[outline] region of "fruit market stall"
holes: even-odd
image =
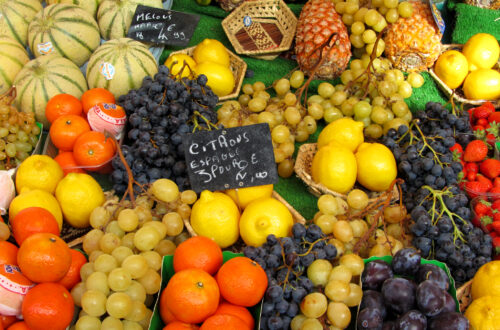
[[[281,0],[211,1],[198,0],[72,1],[0,0],[0,329],[169,329],[498,329],[500,313],[500,57],[499,1],[468,2],[321,0],[286,2]]]

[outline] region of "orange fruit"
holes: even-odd
[[[162,303],[163,300],[161,298],[159,307],[160,312],[160,316],[164,323],[167,324],[178,321],[174,316],[170,310],[166,307],[166,303]]]
[[[223,257],[221,248],[211,239],[203,236],[196,236],[190,238],[178,245],[174,253],[173,260],[173,265],[175,272],[178,272],[185,269],[194,268],[201,269],[212,275],[215,274],[223,263]]]
[[[14,316],[10,316],[0,315],[0,325],[1,323],[3,327],[6,328],[13,324],[17,321],[17,318]]]
[[[12,234],[19,246],[21,246],[25,239],[36,233],[50,233],[59,236],[60,232],[58,223],[55,217],[50,212],[43,208],[39,207],[29,207],[22,210],[15,215],[11,222]]]
[[[73,154],[78,165],[89,167],[88,171],[96,171],[104,168],[101,165],[105,164],[114,157],[116,150],[116,146],[114,140],[106,137],[103,133],[93,131],[89,131],[79,136],[74,145]]]
[[[13,324],[9,327],[8,326],[7,330],[32,330],[27,325],[25,321],[21,321]]]
[[[229,260],[223,264],[216,275],[216,279],[219,286],[221,295],[229,302],[236,305],[248,307],[256,305],[262,298],[266,290],[268,283],[267,277],[263,268],[256,262],[246,257],[236,257]]]
[[[78,137],[84,133],[90,131],[91,129],[87,121],[83,117],[76,115],[63,115],[56,119],[52,124],[50,128],[49,133],[52,143],[59,149],[63,151],[71,151]]]
[[[79,116],[82,114],[83,110],[82,104],[79,99],[72,95],[68,94],[59,94],[54,96],[47,102],[45,111],[45,115],[48,121],[52,123],[61,116],[70,114]]]
[[[71,265],[72,259],[70,249],[64,241],[56,235],[49,233],[37,233],[27,238],[20,247],[18,253],[17,258],[18,264],[23,274],[32,281],[37,283],[48,282],[56,282],[62,279],[68,271]]]
[[[55,330],[63,330],[67,328],[72,321],[74,312],[74,301],[69,291],[63,286],[57,283],[42,283],[37,285],[29,291],[24,300],[22,306],[22,312],[24,320],[31,330],[44,330],[48,329]]]
[[[195,330],[199,329],[199,327],[193,324],[184,323],[179,321],[175,321],[175,322],[170,323],[163,328],[163,330]]]
[[[69,269],[66,274],[58,283],[64,286],[66,289],[71,290],[75,285],[81,281],[80,272],[80,268],[88,261],[84,254],[77,250],[70,249],[71,257],[71,264]]]
[[[116,103],[115,98],[113,94],[107,90],[103,88],[92,88],[83,93],[81,97],[81,101],[83,108],[84,113],[87,114],[90,108],[99,103]]]
[[[176,273],[172,276],[161,296],[160,305],[168,308],[177,320],[187,323],[198,323],[203,322],[206,318],[215,313],[219,303],[220,292],[217,283],[213,277],[205,271],[197,269],[188,269]]]
[[[87,173],[82,169],[77,167],[80,166],[77,164],[72,151],[60,151],[59,153],[54,159],[60,166],[63,171],[64,175],[66,175],[69,173]]]
[[[215,313],[215,315],[220,314],[225,314],[232,315],[238,317],[244,321],[249,327],[251,329],[255,328],[254,327],[255,322],[253,317],[246,307],[239,306],[228,303],[221,303]]]
[[[210,317],[205,320],[199,330],[217,330],[221,329],[228,330],[253,330],[241,319],[233,315],[227,314],[217,314]]]
[[[0,241],[0,265],[3,264],[18,265],[17,261],[18,247],[11,243],[6,241]]]

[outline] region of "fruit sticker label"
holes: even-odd
[[[40,43],[37,46],[37,48],[39,53],[43,55],[46,55],[52,53],[54,50],[54,48],[51,42],[49,41],[50,42]]]
[[[106,80],[112,80],[115,74],[115,68],[111,63],[107,62],[102,62],[104,63],[101,63],[99,71],[104,76]]]
[[[251,17],[247,15],[247,17],[246,15],[243,19],[243,23],[245,27],[249,27],[252,23],[252,19]]]

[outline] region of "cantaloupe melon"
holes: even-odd
[[[73,95],[78,98],[87,90],[87,83],[79,67],[69,60],[57,54],[49,54],[32,60],[25,65],[17,75],[13,83],[17,88],[16,106],[21,110],[25,112],[35,112],[37,121],[42,123],[45,128],[51,127],[45,116],[45,107],[49,99],[58,94],[64,93]]]
[[[102,38],[107,40],[124,37],[126,36],[136,9],[137,5],[142,5],[151,7],[162,8],[162,0],[101,0],[97,14],[97,18]]]
[[[107,89],[114,94],[115,98],[125,94],[131,89],[135,89],[140,87],[145,76],[152,76],[157,73],[158,67],[155,58],[144,44],[129,38],[121,38],[108,41],[101,45],[94,53],[89,60],[86,73],[89,88],[94,88],[98,87]]]
[[[73,4],[78,6],[90,13],[94,18],[96,17],[97,9],[99,4],[99,0],[47,0],[47,4],[54,4],[58,3]]]
[[[6,35],[11,37],[20,43],[24,46],[27,46],[28,26],[38,12],[42,10],[42,6],[39,0],[0,0],[0,35]]]
[[[46,7],[40,12],[35,17],[29,26],[28,42],[31,50],[36,57],[52,53],[56,53],[69,59],[79,66],[83,65],[100,43],[100,37],[97,23],[89,13],[76,5],[68,4],[54,4]]]
[[[21,44],[12,38],[5,36],[0,36],[0,94],[2,94],[10,88],[14,79],[18,73],[29,60],[27,52]]]

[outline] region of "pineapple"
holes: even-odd
[[[384,39],[385,43],[385,53],[387,57],[395,67],[406,72],[421,71],[431,67],[440,55],[441,45],[441,34],[433,18],[431,10],[428,3],[419,1],[411,1],[413,8],[413,15],[408,18],[400,18],[393,24],[389,27]]]
[[[309,75],[314,74],[316,78],[323,79],[332,79],[340,75],[346,68],[351,56],[351,45],[346,27],[337,13],[334,8],[334,3],[330,0],[309,0],[303,7],[298,22],[295,43],[295,51],[300,68],[305,74]],[[329,45],[322,48],[322,56],[323,61],[320,67],[313,71],[320,59],[320,49],[335,32],[336,34],[331,40]]]

